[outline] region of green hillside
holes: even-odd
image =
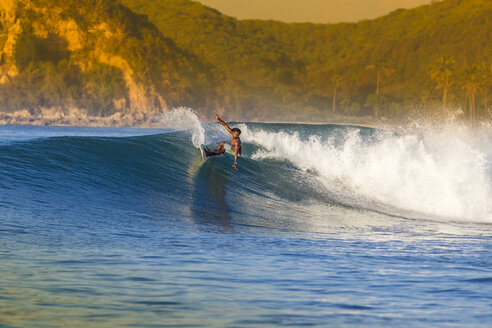
[[[91,115],[106,116],[116,112],[137,112],[148,113],[179,105],[197,106],[215,98],[215,75],[193,54],[178,47],[172,39],[166,38],[142,15],[136,14],[118,2],[111,0],[85,1],[65,0],[2,0],[0,8],[0,107],[4,112],[25,109],[35,112],[41,108],[58,107],[65,109],[73,107],[86,109]]]
[[[190,106],[207,116],[214,111],[229,112],[238,119],[325,121],[345,115],[399,118],[414,109],[431,113],[458,107],[464,109],[468,118],[484,118],[490,115],[492,48],[492,0],[446,0],[410,10],[397,10],[379,19],[339,24],[290,24],[273,21],[247,20],[240,21],[191,0],[1,0],[0,5],[0,108],[3,112],[27,109],[34,114],[42,108],[83,109],[92,115],[107,116],[116,112],[149,114],[177,106]]]
[[[382,18],[355,23],[333,24],[289,24],[272,21],[248,20],[240,21],[221,14],[196,2],[187,0],[121,0],[138,13],[146,14],[164,35],[174,39],[178,45],[198,55],[214,65],[227,77],[229,90],[225,96],[225,106],[237,108],[243,107],[243,111],[250,112],[259,107],[273,108],[278,107],[280,112],[290,111],[320,115],[331,109],[335,76],[339,77],[337,100],[339,111],[361,115],[371,113],[377,106],[387,116],[401,115],[404,110],[417,104],[423,104],[430,108],[439,108],[442,100],[442,89],[436,89],[438,82],[432,79],[430,72],[442,56],[454,60],[451,85],[447,105],[465,108],[469,103],[465,84],[470,78],[465,71],[473,71],[480,76],[480,99],[476,106],[484,116],[486,105],[482,104],[490,90],[490,67],[492,60],[492,1],[484,0],[447,0],[410,10],[397,10]],[[380,92],[376,94],[378,69],[380,72]]]

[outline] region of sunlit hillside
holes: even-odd
[[[194,106],[215,98],[215,92],[208,87],[214,76],[196,55],[178,47],[172,39],[166,38],[142,15],[136,14],[115,0],[95,1],[39,0],[3,0],[0,5],[0,108],[5,112],[27,109],[34,113],[42,108],[58,107],[62,109],[81,108],[96,116],[106,116],[118,112],[135,112],[148,113],[165,110],[169,106],[185,105]],[[200,92],[207,95],[200,97]]]
[[[350,115],[374,114],[374,108],[379,109],[377,115],[400,116],[410,107],[421,106],[430,111],[442,108],[442,75],[435,76],[432,71],[446,69],[441,67],[442,57],[451,62],[447,94],[446,108],[460,107],[469,111],[470,98],[474,93],[477,116],[485,116],[488,105],[486,99],[491,90],[492,39],[492,2],[485,0],[446,0],[410,10],[397,10],[379,19],[343,24],[289,24],[272,21],[249,20],[239,21],[193,1],[185,0],[121,0],[136,12],[147,15],[163,34],[174,39],[177,44],[195,53],[217,67],[228,79],[228,90],[224,96],[226,106],[249,112],[259,108],[279,108],[280,113],[287,111],[293,115],[307,113],[322,116],[333,109],[334,88],[337,87],[335,112]],[[475,90],[471,83],[479,83]]]
[[[75,108],[96,116],[136,113],[147,116],[177,106],[189,106],[206,116],[216,111],[245,120],[285,120],[326,121],[347,117],[399,118],[414,110],[429,114],[461,108],[466,118],[481,119],[489,117],[492,79],[492,0],[446,0],[410,10],[398,10],[378,19],[339,24],[290,24],[272,21],[248,20],[240,21],[191,0],[100,0],[96,1],[28,0],[3,0],[0,4],[0,108],[3,113],[26,110],[34,115],[49,107],[65,113]]]

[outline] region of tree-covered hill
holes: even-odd
[[[27,109],[34,113],[43,107],[81,108],[96,116],[107,116],[117,111],[147,113],[164,109],[170,106],[184,105],[195,106],[215,98],[215,74],[192,53],[177,46],[172,39],[164,37],[145,16],[136,14],[115,0],[2,0],[0,4],[0,108],[4,111]]]
[[[228,79],[228,91],[224,96],[226,106],[237,108],[242,106],[246,112],[255,112],[254,108],[279,107],[281,112],[291,105],[316,114],[331,109],[335,77],[339,76],[337,104],[344,113],[370,114],[376,106],[386,115],[400,115],[403,110],[411,105],[423,103],[428,106],[438,107],[442,97],[437,81],[431,78],[431,71],[442,56],[454,60],[452,76],[453,81],[449,96],[449,106],[470,106],[465,85],[467,79],[465,71],[474,65],[480,70],[482,101],[490,91],[490,68],[492,57],[492,0],[446,0],[409,10],[397,10],[381,18],[354,23],[332,24],[289,24],[273,21],[249,20],[237,20],[193,1],[185,0],[121,0],[138,13],[146,14],[164,35],[174,39],[178,45],[198,55],[215,66]],[[481,112],[484,116],[486,104],[480,103]],[[379,74],[380,88],[376,93]]]
[[[5,111],[27,109],[34,113],[44,107],[81,108],[94,115],[106,116],[116,112],[129,113],[133,112],[148,113],[160,111],[173,106],[190,106],[207,115],[212,111],[231,112],[236,119],[325,120],[342,115],[400,117],[415,107],[430,113],[457,107],[463,108],[470,118],[484,118],[490,113],[488,101],[491,97],[492,41],[492,0],[444,0],[409,10],[397,10],[379,19],[339,24],[282,23],[274,21],[238,20],[190,0],[1,0],[0,5],[0,110]]]

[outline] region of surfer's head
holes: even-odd
[[[232,129],[231,130],[231,134],[232,134],[234,138],[238,138],[241,133],[241,130],[238,128],[234,128]]]

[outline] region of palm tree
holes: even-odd
[[[366,69],[376,71],[377,75],[376,92],[376,98],[379,98],[381,79],[383,74],[384,75],[388,76],[392,71],[386,63],[380,60],[374,64],[367,66]],[[376,119],[379,115],[379,105],[375,105],[374,108],[374,116]]]
[[[390,74],[392,70],[389,67],[386,63],[382,61],[379,61],[375,63],[375,64],[367,66],[366,69],[371,70],[375,70],[377,73],[377,79],[376,94],[379,94],[381,81],[381,78],[383,74],[387,76],[388,75]]]
[[[489,65],[484,63],[481,66],[481,72],[482,84],[481,88],[483,93],[483,107],[486,112],[487,110],[488,104],[488,100],[487,96],[488,96],[489,89],[492,83],[492,64]]]
[[[480,68],[477,64],[473,63],[473,64],[466,66],[463,75],[464,79],[462,83],[462,88],[466,93],[467,98],[468,96],[469,108],[469,119],[474,120],[476,116],[475,109],[475,97],[476,93],[480,90],[483,83],[483,77],[481,73]]]
[[[454,61],[453,57],[449,57],[441,56],[432,66],[430,70],[431,79],[437,82],[436,89],[443,89],[442,106],[443,113],[446,109],[446,106],[448,90],[453,83],[452,77],[454,70]]]
[[[332,76],[331,80],[334,84],[333,100],[332,111],[334,113],[335,113],[336,107],[336,100],[337,88],[340,87],[344,80],[344,78],[340,75],[337,73]]]

